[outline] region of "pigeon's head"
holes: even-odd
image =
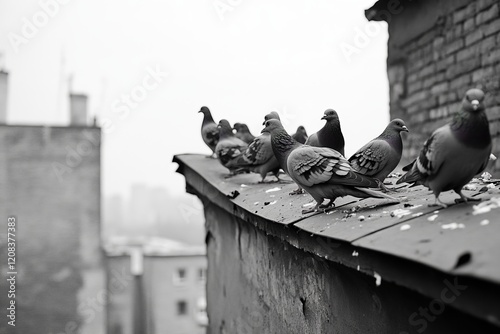
[[[210,114],[210,111],[208,107],[204,106],[202,106],[200,110],[199,109],[198,113],[204,113],[202,114],[206,115]]]
[[[231,125],[230,124],[226,119],[221,119],[219,122],[217,127],[221,136],[226,135],[233,134]]]
[[[338,120],[338,115],[336,111],[332,109],[328,109],[324,112],[324,116],[320,119],[328,121],[334,120]]]
[[[394,119],[389,123],[388,128],[397,131],[398,133],[403,131],[405,132],[409,132],[409,130],[406,125],[404,121],[400,119]]]
[[[242,127],[242,123],[237,123],[239,122],[235,123],[234,122],[233,129],[233,130],[240,131],[241,127]]]
[[[283,127],[279,119],[271,119],[264,122],[265,128],[260,132],[263,133],[271,133],[274,131],[283,129]]]
[[[249,129],[247,125],[243,123],[235,123],[232,128],[238,132],[249,132]]]
[[[299,133],[307,135],[304,125],[303,127],[302,125],[298,127],[296,132]]]
[[[263,125],[265,125],[265,123],[267,120],[274,119],[280,120],[279,114],[275,111],[270,112],[269,114],[265,115],[265,122],[264,120]]]
[[[475,89],[469,89],[466,93],[462,103],[464,110],[470,112],[479,111],[483,111],[485,108],[483,103],[485,94],[484,93],[481,89],[473,88]]]

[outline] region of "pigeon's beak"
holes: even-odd
[[[261,133],[265,133],[268,132],[267,129],[267,127],[265,127],[261,132]]]
[[[409,128],[408,130],[407,126],[403,125],[405,126],[402,126],[402,131],[409,132]]]
[[[262,124],[263,125],[265,125],[265,121],[266,122],[265,120]]]
[[[325,115],[320,119],[322,120],[326,120],[327,116]]]
[[[198,113],[201,113],[202,111],[203,110],[199,110]]]
[[[479,106],[479,101],[477,100],[472,100],[471,103],[474,110],[478,110],[477,109]]]

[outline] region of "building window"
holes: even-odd
[[[188,313],[187,310],[187,302],[185,301],[178,301],[177,304],[177,315],[186,315]]]
[[[176,272],[174,274],[173,281],[175,285],[183,285],[185,284],[187,280],[187,276],[186,269],[182,268],[178,268]]]
[[[198,278],[199,282],[204,283],[205,283],[206,279],[206,270],[205,268],[201,268],[199,269],[198,270]]]

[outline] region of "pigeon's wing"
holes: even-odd
[[[204,141],[210,146],[215,146],[217,143],[219,139],[219,131],[216,124],[215,123],[213,124],[208,124],[203,127],[202,132]]]
[[[242,157],[247,164],[252,165],[260,165],[267,162],[274,154],[272,150],[271,140],[270,139],[270,135],[265,134],[255,138],[249,145]]]
[[[389,158],[387,152],[391,150],[390,144],[383,140],[372,140],[355,153],[355,154],[348,159],[354,169],[364,175],[368,175],[369,176],[377,174],[380,171],[386,166]]]
[[[416,161],[416,167],[420,173],[429,176],[436,174],[439,170],[446,159],[446,149],[449,145],[448,142],[454,139],[448,124],[435,130],[432,134],[426,141]]]
[[[216,152],[219,158],[223,164],[228,164],[228,163],[242,155],[245,150],[246,150],[247,146],[244,142],[239,139],[235,137],[234,137],[223,140],[223,141],[218,143],[216,148]]]
[[[378,187],[378,183],[374,180],[365,177],[356,173],[349,164],[347,160],[337,151],[327,148],[305,146],[301,146],[291,152],[288,158],[287,163],[288,170],[292,177],[299,185],[303,185],[309,187],[320,184],[331,182],[337,184],[364,187]]]

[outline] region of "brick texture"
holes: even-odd
[[[388,56],[389,72],[392,66],[398,66],[398,71],[404,74],[396,79],[389,77],[391,91],[396,85],[403,86],[404,94],[391,95],[391,118],[400,117],[406,121],[413,131],[407,136],[403,158],[403,163],[415,158],[427,137],[439,126],[444,125],[460,107],[461,100],[468,89],[475,87],[483,89],[487,94],[485,101],[491,126],[493,141],[493,154],[500,156],[500,116],[500,4],[494,0],[477,0],[458,8],[451,9],[443,16],[436,20],[433,27],[418,35],[405,37],[406,32],[404,20],[400,20],[399,26],[390,27],[391,38],[396,34],[401,34],[406,43],[397,46],[389,44]],[[500,163],[495,163],[490,172],[500,177]],[[431,1],[425,1],[423,6],[428,6],[429,10],[438,5]],[[405,54],[406,60],[401,62],[401,54]],[[392,21],[389,25],[398,25]]]

